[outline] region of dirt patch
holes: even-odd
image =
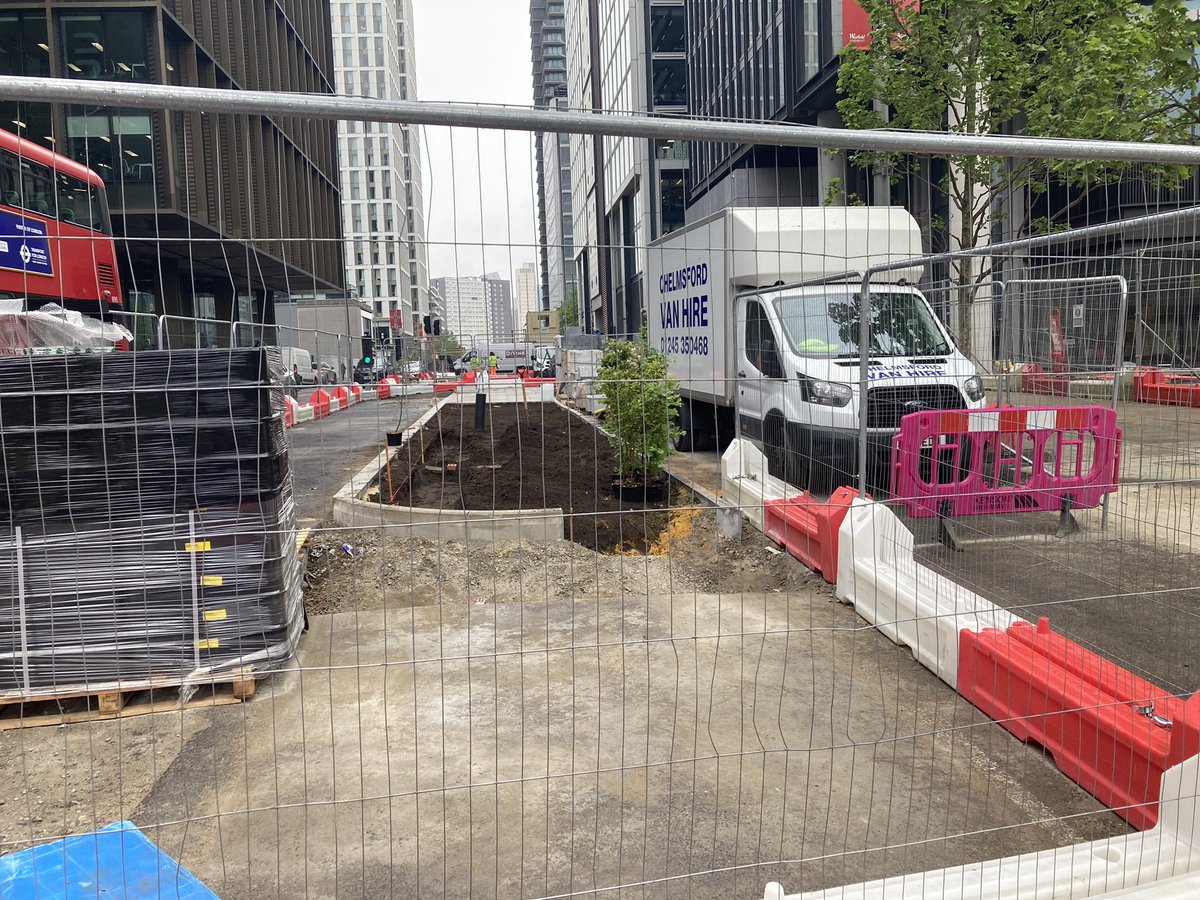
[[[321,530],[309,537],[304,606],[310,615],[353,610],[409,608],[450,602],[503,603],[548,599],[588,600],[684,592],[763,592],[814,589],[826,591],[832,603],[832,591],[821,579],[746,524],[736,538],[724,538],[717,529],[714,509],[683,506],[671,512],[668,524],[650,540],[654,553],[602,554],[566,540],[547,544],[516,542],[477,544],[399,538],[385,529]]]
[[[394,504],[448,510],[476,510],[561,508],[567,516],[567,539],[601,552],[646,551],[668,524],[667,500],[628,499],[615,495],[611,482],[618,465],[607,436],[589,423],[553,403],[496,404],[489,408],[485,429],[475,430],[472,406],[448,406],[425,426],[424,452],[409,450],[414,475],[391,497]],[[396,482],[403,477],[393,470]]]

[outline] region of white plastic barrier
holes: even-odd
[[[1200,757],[1193,757],[1166,771],[1162,777],[1159,825],[1147,831],[1037,852],[788,896],[778,883],[767,884],[765,900],[916,900],[927,897],[981,900],[1029,900],[1046,897],[1080,898],[1109,897],[1182,900],[1200,895]]]
[[[858,614],[895,643],[911,647],[916,659],[952,687],[957,687],[959,632],[964,629],[977,632],[985,628],[1006,629],[1018,618],[957,583],[914,561],[913,535],[886,505],[856,498],[839,531],[837,598],[854,606]]]
[[[724,452],[721,463],[723,498],[727,504],[741,509],[743,513],[759,530],[763,532],[763,508],[766,500],[782,499],[797,495],[800,491],[778,478],[769,474],[766,458],[756,446],[742,439],[735,439]]]
[[[314,418],[314,411],[311,405],[306,404],[295,407],[295,422],[297,425],[304,422],[312,421]]]

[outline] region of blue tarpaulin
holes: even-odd
[[[0,857],[0,900],[139,900],[150,898],[171,898],[175,900],[217,900],[217,896],[173,859],[164,853],[130,822],[122,820],[90,834],[74,836]]]

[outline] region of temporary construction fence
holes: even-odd
[[[1090,174],[1054,189],[1099,198],[1137,162],[1200,165],[1196,148],[808,129],[755,124],[1,78],[0,89],[24,100],[146,109],[164,137],[272,116],[443,127],[505,165],[497,184],[533,186],[532,174],[484,129],[508,129],[527,147],[540,129],[572,133],[583,181],[595,132],[613,160],[654,141],[747,143],[745,203],[695,224],[659,244],[654,191],[574,204],[581,327],[625,334],[568,374],[580,391],[482,374],[441,394],[431,382],[312,385],[283,400],[271,420],[287,441],[308,623],[290,667],[261,681],[250,703],[177,707],[137,719],[63,708],[58,728],[29,728],[29,703],[0,709],[0,756],[20,797],[0,806],[0,853],[132,824],[166,855],[165,890],[196,877],[219,896],[560,896],[565,895],[824,896],[1092,896],[1138,886],[1183,897],[1198,868],[1194,411],[1184,400],[1194,362],[1196,208],[1164,196],[1156,206],[1074,205],[1048,230],[998,214],[992,244],[935,255],[926,240],[945,200],[932,182],[881,183],[837,156],[838,170],[873,185],[865,208],[822,206],[825,150],[869,149],[953,160],[967,155],[1091,161]],[[435,273],[463,277],[510,269],[541,250],[535,228],[510,229],[516,199],[461,170],[428,207],[455,210],[457,229]],[[271,344],[252,327],[203,315],[199,304],[158,320],[159,345],[212,355],[197,342]],[[172,482],[188,474],[186,459],[160,472],[135,433],[119,457],[91,459],[105,480],[136,472]],[[83,447],[34,441],[24,451],[68,486]],[[116,509],[124,551],[149,547],[166,532],[131,506]],[[108,425],[111,384],[77,390],[65,381],[51,390],[61,404],[89,404]],[[50,607],[92,583],[65,564],[53,573]],[[668,374],[637,331],[640,304],[651,343],[677,358]],[[170,427],[203,444],[205,422],[179,415]],[[364,256],[415,240],[362,237]],[[268,286],[228,277],[231,302]],[[610,477],[620,467],[666,469],[664,478]],[[1015,209],[1023,186],[992,196],[996,210]],[[227,408],[234,383],[198,395]],[[1065,500],[1079,530],[1056,537]],[[20,432],[0,407],[0,445]],[[119,638],[129,618],[94,613]],[[258,558],[235,539],[231,557],[252,566]],[[249,165],[275,150],[244,143]],[[510,228],[490,232],[491,201]],[[124,610],[151,602],[134,588]],[[674,412],[672,375],[686,396]]]

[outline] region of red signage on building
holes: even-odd
[[[843,20],[843,47],[852,45],[860,49],[866,49],[870,44],[870,25],[867,13],[855,0],[843,0],[842,16]]]
[[[403,329],[403,311],[400,309],[393,309],[390,313],[390,327],[393,332],[401,332]]]
[[[859,49],[867,49],[871,43],[871,28],[869,18],[866,12],[856,0],[842,0],[843,10],[843,47],[852,45]],[[894,6],[898,17],[903,24],[903,10],[910,9],[917,12],[920,8],[920,0],[902,0]]]

